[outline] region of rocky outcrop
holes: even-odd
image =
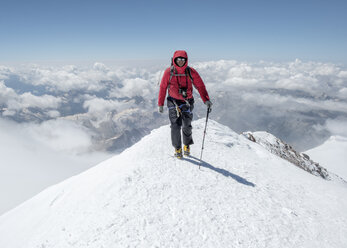
[[[294,148],[278,138],[271,134],[266,132],[245,132],[242,134],[250,140],[259,144],[265,148],[272,153],[288,161],[306,171],[316,176],[319,176],[327,180],[331,180],[331,177],[328,171],[323,167],[318,164],[320,163],[315,162],[306,154],[297,152]]]

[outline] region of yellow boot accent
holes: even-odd
[[[176,157],[180,159],[183,157],[182,152],[182,148],[177,148],[179,149],[175,149],[175,157]]]
[[[184,154],[185,156],[189,156],[190,154],[190,146],[188,145],[184,145]]]

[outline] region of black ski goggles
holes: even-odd
[[[179,58],[176,58],[176,62],[182,61],[185,62],[186,60],[186,58],[181,57],[177,57]]]

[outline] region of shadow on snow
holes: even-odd
[[[249,186],[255,187],[256,185],[253,183],[248,181],[244,178],[243,178],[224,169],[218,168],[208,163],[193,156],[189,156],[187,159],[187,157],[183,157],[182,160],[184,160],[193,164],[207,168],[217,172],[221,174],[226,177],[230,177],[232,178],[238,182],[243,184]]]

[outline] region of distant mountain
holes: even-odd
[[[203,160],[199,162],[199,158],[205,119],[193,122],[195,143],[192,147],[192,156],[179,160],[173,157],[173,150],[170,140],[170,127],[167,125],[154,130],[134,145],[117,155],[80,174],[51,187],[9,212],[0,217],[0,247],[5,248],[34,247],[193,247],[263,247],[269,248],[288,247],[343,247],[347,242],[346,232],[347,228],[347,184],[335,178],[328,180],[312,175],[272,153],[262,146],[212,120],[208,123]]]

